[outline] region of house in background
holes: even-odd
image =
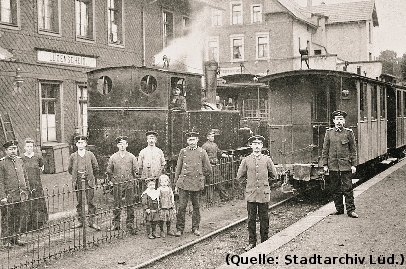
[[[379,26],[378,18],[375,5],[375,0],[370,1],[350,2],[335,4],[323,4],[316,6],[309,6],[301,9],[305,12],[310,12],[314,18],[323,23],[324,30],[316,34],[316,36],[321,35],[323,36],[325,46],[330,53],[336,54],[338,58],[344,61],[370,61],[374,60],[374,41],[373,28]]]

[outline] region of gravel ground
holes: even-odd
[[[200,268],[215,268],[225,262],[225,258],[227,254],[240,254],[244,252],[244,248],[247,244],[248,240],[248,233],[246,227],[246,223],[242,223],[236,227],[232,228],[221,234],[211,238],[206,241],[196,245],[191,248],[145,268],[177,268],[181,269]],[[270,236],[277,233],[327,203],[327,199],[316,199],[297,197],[292,200],[271,210],[270,215]],[[259,222],[257,225],[257,232],[259,235]]]

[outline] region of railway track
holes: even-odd
[[[247,242],[247,233],[245,225],[246,216],[228,225],[196,239],[188,243],[140,264],[129,268],[134,269],[157,268],[178,268],[182,269],[197,268],[214,268],[223,262],[227,254],[240,254],[244,252],[243,248]],[[317,198],[312,200],[312,195],[307,192],[306,196],[293,195],[280,201],[276,202],[269,207],[270,221],[270,236],[276,233],[292,224],[309,213],[330,202],[326,196]],[[361,184],[386,169],[381,167],[368,172],[363,179],[354,183],[354,187]],[[217,251],[221,255],[212,254]],[[211,257],[206,257],[209,252]]]
[[[164,268],[162,267],[149,267],[159,263],[163,263],[169,258],[179,255],[195,246],[203,244],[212,238],[220,236],[226,232],[232,229],[236,229],[236,227],[242,226],[247,219],[247,217],[244,217],[226,226],[216,230],[210,233],[200,237],[198,237],[194,240],[186,244],[176,248],[168,252],[147,261],[134,267],[128,267],[132,269],[151,268]],[[298,197],[296,195],[292,195],[292,196],[284,199],[269,206],[269,212],[276,208]],[[245,229],[243,232],[246,233]],[[234,237],[237,238],[238,236]]]

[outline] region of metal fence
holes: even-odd
[[[90,188],[86,188],[83,179],[82,186],[76,189],[69,185],[57,186],[52,189],[43,189],[42,195],[33,195],[34,190],[26,195],[19,201],[0,205],[1,215],[1,237],[0,260],[1,268],[29,268],[34,267],[63,254],[107,242],[127,235],[132,230],[143,231],[144,219],[140,196],[143,190],[138,181],[123,182],[112,186],[103,184]],[[227,200],[240,199],[244,197],[243,187],[235,180],[236,174],[240,161],[230,158],[222,160],[217,164],[212,166],[213,170],[212,179],[207,181],[201,196],[201,206],[206,207],[212,207]],[[94,193],[93,203],[96,207],[95,215],[89,215],[89,207],[86,199]],[[113,229],[114,213],[120,212],[120,229]],[[89,220],[94,220],[95,225],[101,227],[100,231],[88,228]],[[85,206],[77,210],[78,200],[80,196]],[[134,211],[134,220],[126,220],[127,215]],[[78,218],[82,218],[84,225],[80,227]],[[172,186],[174,190],[172,170],[171,176]],[[190,204],[187,213],[193,211]]]

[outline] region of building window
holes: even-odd
[[[254,23],[261,23],[262,21],[262,6],[260,5],[253,5],[252,8],[252,17],[251,22]]]
[[[257,59],[261,59],[269,57],[268,56],[268,39],[267,35],[261,35],[256,37],[257,45]]]
[[[18,8],[17,4],[17,0],[1,0],[0,3],[0,15],[1,23],[4,24],[17,25],[17,12]]]
[[[222,11],[220,10],[213,10],[212,15],[212,26],[221,26],[222,24]]]
[[[43,82],[45,83],[40,83],[41,99],[41,105],[42,103],[41,112],[41,141],[44,142],[53,141],[57,142],[57,131],[59,130],[59,126],[57,126],[57,120],[58,108],[59,104],[58,99],[60,88],[60,83],[47,83]]]
[[[80,129],[82,134],[87,135],[88,129],[88,119],[87,115],[88,100],[87,87],[84,85],[78,85],[77,87],[78,107],[78,125]]]
[[[261,98],[259,99],[249,99],[243,100],[242,109],[242,113],[244,118],[268,119],[269,111],[269,109],[268,100],[266,100]]]
[[[61,32],[60,31],[60,26],[59,28],[60,22],[59,23],[60,11],[60,4],[59,0],[38,0],[38,24],[39,30],[52,32],[57,33]]]
[[[219,41],[218,37],[213,37],[208,40],[208,48],[207,59],[209,60],[213,60],[219,62]]]
[[[190,20],[188,17],[182,17],[182,32],[183,36],[185,36],[189,34]]]
[[[371,22],[368,23],[369,38],[369,43],[372,44],[372,29]]]
[[[236,36],[238,37],[231,37],[231,52],[232,58],[231,56],[231,61],[239,61],[244,60],[244,41],[243,37]]]
[[[93,32],[93,0],[75,0],[76,20],[76,33],[78,37],[88,39],[94,39]]]
[[[241,24],[243,23],[242,14],[242,4],[240,3],[231,3],[231,24],[233,25],[237,24]]]
[[[174,30],[173,13],[165,11],[163,13],[163,46],[166,47],[169,45],[172,40],[174,36]]]
[[[122,0],[108,0],[108,19],[109,43],[112,44],[119,44],[117,45],[123,44],[123,14],[122,10],[123,10]]]
[[[322,53],[322,52],[319,48],[318,50],[314,50],[314,55],[321,55]]]

